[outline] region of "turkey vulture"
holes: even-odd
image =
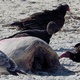
[[[74,51],[68,51],[64,53],[60,56],[60,58],[67,57],[65,58],[70,58],[72,60],[76,62],[80,62],[80,43],[76,44],[74,47]]]
[[[48,43],[49,43],[51,37],[54,32],[55,34],[58,30],[58,25],[54,22],[52,21],[48,23],[46,30],[36,30],[38,29],[30,30],[25,30],[12,35],[8,37],[2,39],[6,39],[16,37],[21,37],[26,36],[24,37],[28,36],[32,36],[37,37],[43,40]],[[53,28],[53,26],[54,26],[54,27]]]
[[[8,25],[9,26],[15,26],[18,28],[16,29],[23,30],[34,29],[45,30],[48,23],[51,21],[55,22],[58,26],[60,31],[61,27],[62,28],[65,21],[64,17],[65,17],[67,11],[70,11],[70,9],[68,5],[66,4],[63,4],[59,5],[56,9],[50,10],[46,10],[42,12],[35,13],[33,14],[29,17],[16,22],[14,22]]]

